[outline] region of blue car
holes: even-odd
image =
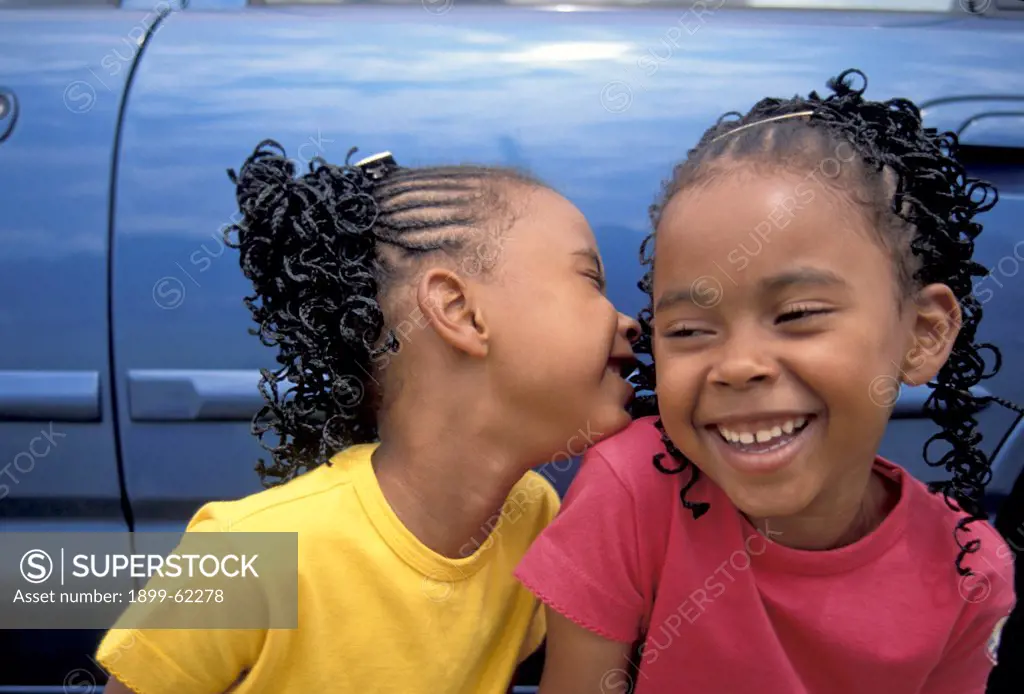
[[[341,162],[352,145],[365,155],[388,149],[405,165],[469,161],[526,167],[569,197],[590,219],[607,263],[609,295],[622,310],[636,314],[645,302],[638,289],[640,241],[648,231],[647,207],[672,167],[722,112],[747,109],[762,96],[805,93],[848,67],[866,72],[871,99],[905,96],[922,105],[929,125],[958,132],[968,169],[999,187],[1001,202],[986,216],[976,255],[992,272],[974,287],[985,313],[978,340],[1002,346],[1003,371],[983,384],[986,392],[1024,404],[1024,332],[1012,316],[1024,306],[1024,6],[1022,0],[662,0],[544,4],[532,1],[400,0],[381,2],[262,0],[121,0],[0,0],[0,489],[2,531],[181,531],[190,515],[207,500],[241,497],[261,489],[254,465],[263,452],[250,434],[250,419],[261,404],[258,368],[273,366],[273,354],[248,333],[252,320],[241,299],[251,289],[220,234],[238,218],[233,187],[227,177],[264,137],[276,139],[303,168],[316,157]],[[91,659],[100,632],[44,629],[0,632],[0,693],[97,691],[106,675]],[[1024,465],[1024,431],[1011,412],[992,405],[979,415],[986,451],[995,456],[986,508],[996,514]],[[922,411],[927,387],[903,391],[881,452],[926,481],[943,475],[921,462],[921,446],[936,429]],[[537,667],[524,669],[519,686],[536,685]]]

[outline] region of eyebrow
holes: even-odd
[[[838,275],[828,270],[809,267],[801,267],[764,279],[760,284],[761,292],[776,292],[797,285],[805,285],[827,287],[844,287],[848,284]]]
[[[838,275],[830,271],[811,267],[800,267],[766,278],[761,281],[758,288],[760,293],[776,293],[782,290],[798,285],[803,285],[827,287],[844,287],[848,284]],[[660,296],[654,310],[664,310],[672,306],[682,303],[697,303],[694,299],[693,285],[684,289],[668,291]]]

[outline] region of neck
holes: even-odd
[[[890,481],[881,474],[875,473],[872,465],[865,479],[845,480],[837,493],[820,495],[806,510],[792,516],[759,518],[751,517],[747,518],[761,533],[779,544],[796,549],[809,550],[824,550],[835,549],[855,543],[875,530],[892,509],[896,501],[896,495]]]
[[[482,546],[497,523],[504,503],[512,488],[530,466],[520,461],[499,440],[489,440],[483,427],[474,426],[472,410],[461,405],[457,412],[433,407],[429,412],[420,407],[415,416],[415,431],[390,431],[385,422],[381,427],[381,444],[373,456],[373,466],[383,494],[400,520],[423,544],[439,554],[452,558],[468,557]]]

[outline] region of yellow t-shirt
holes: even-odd
[[[449,559],[434,552],[418,541],[389,507],[370,464],[375,443],[351,447],[333,457],[331,466],[321,466],[281,486],[236,501],[207,503],[191,520],[187,531],[297,532],[299,581],[298,630],[110,630],[100,645],[96,659],[115,677],[140,694],[210,694],[226,692],[244,671],[248,673],[232,694],[311,694],[315,692],[366,692],[404,694],[505,694],[517,664],[539,646],[546,632],[543,613],[533,596],[514,579],[512,571],[540,530],[550,522],[559,507],[558,495],[542,476],[530,471],[517,484],[493,525],[488,541],[466,559]]]

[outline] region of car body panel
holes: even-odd
[[[0,118],[0,296],[0,333],[5,338],[0,354],[0,531],[128,531],[121,483],[112,390],[108,282],[110,196],[117,131],[128,75],[139,53],[139,42],[158,15],[151,11],[131,12],[104,7],[91,9],[0,10],[0,92],[17,104],[16,120]],[[0,631],[0,685],[39,686],[60,683],[66,673],[87,672],[100,631]]]
[[[248,409],[218,409],[247,378],[254,389],[260,367],[272,366],[272,354],[245,331],[252,325],[241,300],[249,288],[220,234],[237,212],[225,168],[238,166],[262,138],[277,139],[303,169],[315,155],[341,162],[352,145],[364,156],[386,148],[404,164],[473,161],[525,167],[570,197],[591,220],[607,263],[610,297],[627,313],[640,309],[638,245],[648,230],[647,207],[673,165],[723,111],[748,108],[759,96],[823,90],[825,79],[850,66],[866,71],[874,98],[905,96],[922,102],[970,92],[1011,96],[1024,94],[1024,77],[1006,63],[989,65],[980,56],[1024,54],[1024,36],[1015,22],[859,13],[721,11],[707,18],[669,10],[564,13],[469,7],[434,17],[417,7],[263,7],[234,12],[184,12],[171,17],[154,40],[139,70],[125,119],[116,215],[114,327],[127,488],[139,525],[179,523],[206,498],[228,498],[259,490],[253,466],[261,452],[249,436]],[[932,472],[914,463],[931,429],[929,422],[900,419],[892,425],[883,453],[925,475]],[[979,247],[990,262],[1012,252],[1020,196],[1008,190]],[[983,336],[997,334],[1013,354],[1022,338],[1007,327],[1011,309],[1022,297],[1021,287],[1008,284],[989,302]],[[999,395],[1024,400],[1024,364],[1008,360],[1000,377],[983,385]],[[991,408],[981,416],[992,441],[1010,419]],[[164,418],[128,410],[154,398],[167,410]],[[180,397],[162,398],[180,383],[191,383]]]

